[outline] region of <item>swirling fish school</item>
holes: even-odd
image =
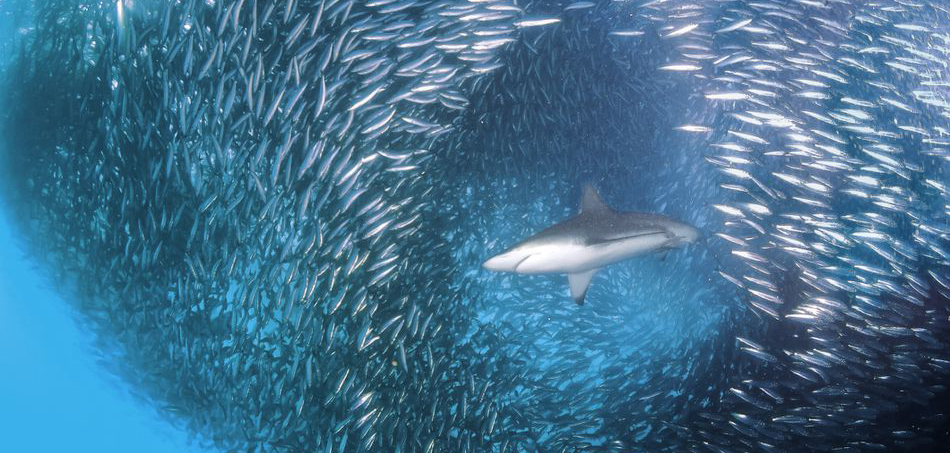
[[[36,15],[18,36],[15,54],[4,64],[2,190],[34,258],[57,280],[79,282],[71,298],[105,347],[119,351],[116,372],[170,418],[224,450],[271,452],[720,452],[935,451],[947,445],[947,381],[950,370],[950,229],[947,8],[939,2],[770,1],[518,2],[503,0],[254,0],[110,1],[36,0]],[[480,264],[507,245],[566,218],[576,209],[576,189],[592,180],[617,210],[662,214],[702,230],[704,249],[614,264],[599,274],[581,308],[569,301],[562,279],[487,273]]]

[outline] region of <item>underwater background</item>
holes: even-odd
[[[5,217],[0,234],[0,342],[0,368],[3,372],[0,383],[0,423],[4,440],[4,451],[33,452],[75,451],[80,452],[192,452],[215,451],[201,448],[197,443],[190,443],[187,434],[162,420],[148,403],[133,398],[125,384],[105,371],[96,360],[100,357],[92,348],[93,340],[75,322],[75,315],[50,282],[26,259],[22,246],[12,236]]]
[[[468,452],[795,452],[948,451],[950,328],[950,6],[947,2],[810,0],[784,1],[233,0],[0,0],[0,184],[4,213],[0,275],[0,423],[13,451]],[[512,244],[575,213],[587,182],[616,210],[661,213],[699,228],[703,239],[685,248],[613,264],[595,276],[584,306],[573,303],[562,275],[528,276],[488,272],[481,263]]]

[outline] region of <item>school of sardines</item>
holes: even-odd
[[[18,35],[13,61],[4,69],[2,187],[30,247],[97,337],[101,361],[169,419],[215,450],[242,452],[767,452],[935,451],[949,444],[950,304],[950,3],[915,0],[551,1],[469,0],[33,0],[34,24]],[[568,301],[561,280],[488,275],[478,267],[492,249],[574,212],[578,184],[593,179],[614,184],[607,197],[683,219],[704,230],[705,244],[663,260],[643,260],[608,271],[582,308]]]

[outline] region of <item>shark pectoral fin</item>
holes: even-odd
[[[669,253],[669,249],[664,249],[659,252],[659,258],[661,262],[666,260],[667,257]]]
[[[596,268],[591,270],[579,273],[568,274],[569,285],[572,298],[573,298],[578,305],[583,305],[588,288],[593,277],[598,269]]]

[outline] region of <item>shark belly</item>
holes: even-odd
[[[515,268],[515,272],[523,274],[576,273],[592,270],[656,250],[670,243],[669,235],[665,233],[654,233],[599,243],[591,245],[569,244],[558,246],[550,246],[531,254],[522,260]]]
[[[573,272],[595,269],[655,251],[670,244],[670,236],[664,233],[656,233],[590,245],[585,248],[583,254],[585,263],[583,267]]]
[[[547,246],[527,256],[515,267],[514,272],[524,274],[570,273],[588,269],[587,265],[590,258],[586,251],[587,247],[579,244],[566,244],[555,246]]]
[[[586,260],[585,270],[594,269],[625,260],[657,250],[670,244],[670,236],[665,233],[655,233],[596,244],[585,247],[584,253]]]

